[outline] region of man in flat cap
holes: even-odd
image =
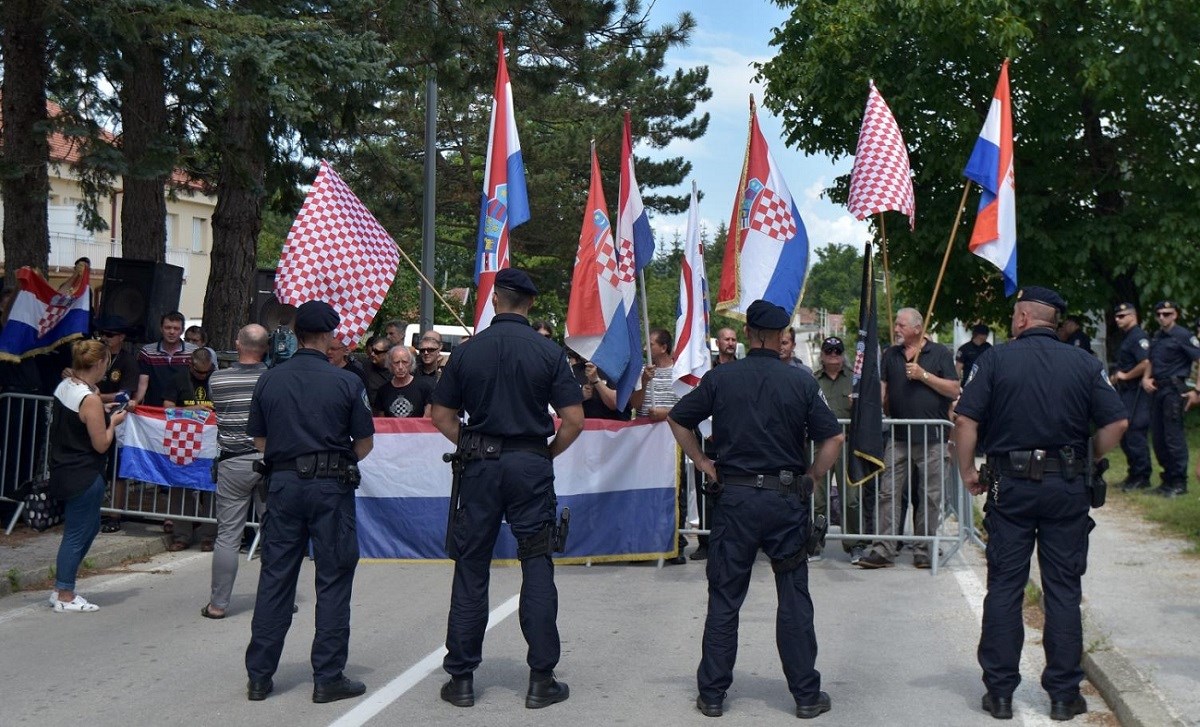
[[[973,366],[956,409],[954,438],[957,463],[965,486],[975,495],[987,493],[984,524],[988,534],[988,572],[978,656],[986,689],[981,708],[997,719],[1012,719],[1012,696],[1020,681],[1020,655],[1024,639],[1022,606],[1033,547],[1037,546],[1044,596],[1045,625],[1043,636],[1046,664],[1040,680],[1051,701],[1050,718],[1062,721],[1086,712],[1087,705],[1078,688],[1082,679],[1081,577],[1086,568],[1088,535],[1094,524],[1088,513],[1093,501],[1092,463],[1118,444],[1127,426],[1125,410],[1100,361],[1084,349],[1062,345],[1054,330],[1067,305],[1059,295],[1048,288],[1028,287],[1018,291],[1012,319],[1012,341],[983,354]],[[987,456],[988,478],[982,479],[974,464],[977,445]]]
[[[1181,313],[1178,305],[1169,299],[1156,303],[1155,312],[1159,328],[1152,338],[1148,356],[1149,364],[1142,378],[1142,388],[1150,397],[1150,429],[1155,455],[1162,469],[1162,483],[1154,492],[1165,497],[1177,497],[1187,492],[1187,473],[1188,452],[1184,429],[1183,415],[1187,393],[1186,381],[1192,362],[1200,358],[1200,340],[1178,323]]]
[[[1111,376],[1111,381],[1125,404],[1129,420],[1129,426],[1121,441],[1121,447],[1127,459],[1128,468],[1127,479],[1121,484],[1124,491],[1150,488],[1151,462],[1147,436],[1150,419],[1150,395],[1144,392],[1141,385],[1142,379],[1149,366],[1150,339],[1139,324],[1137,308],[1131,303],[1125,302],[1117,305],[1114,310],[1114,318],[1117,326],[1124,334],[1116,359],[1116,370]]]
[[[748,307],[744,331],[749,348],[747,357],[715,368],[671,409],[668,420],[682,449],[718,490],[712,514],[707,570],[709,599],[697,679],[697,708],[708,717],[722,716],[727,689],[731,686],[738,641],[738,612],[747,592],[756,555],[760,549],[772,560],[778,599],[776,640],[787,685],[794,699],[798,718],[813,718],[831,709],[830,695],[821,690],[821,677],[815,666],[817,648],[812,601],[808,591],[809,517],[814,480],[820,482],[837,458],[844,436],[814,377],[779,360],[781,331],[789,325],[789,314],[781,307],[759,299]],[[693,428],[712,415],[717,464],[703,453]],[[811,467],[807,465],[806,436],[818,445]]]
[[[582,391],[566,360],[564,349],[531,328],[528,315],[538,291],[525,271],[509,267],[496,273],[492,298],[495,314],[490,325],[472,338],[469,345],[455,348],[433,393],[432,422],[456,446],[463,463],[458,494],[451,503],[453,523],[451,534],[455,564],[443,667],[450,678],[439,691],[442,699],[457,707],[474,706],[473,673],[482,661],[482,645],[488,617],[487,595],[492,556],[502,520],[506,520],[516,541],[523,576],[518,616],[528,645],[527,662],[530,673],[525,705],[529,710],[546,707],[568,699],[569,688],[553,676],[562,651],[556,622],[558,603],[551,552],[566,545],[557,538],[553,459],[567,449],[583,429]],[[547,407],[552,405],[562,421],[557,433]],[[461,425],[458,412],[466,411],[468,424]]]
[[[290,359],[261,374],[255,386],[246,429],[268,470],[268,516],[263,523],[260,576],[252,624],[252,637],[246,652],[249,700],[258,702],[268,696],[292,616],[299,570],[311,539],[316,571],[316,630],[311,653],[314,680],[313,703],[324,703],[362,695],[366,685],[344,675],[349,643],[351,590],[359,552],[354,520],[358,462],[372,450],[374,427],[362,378],[329,364],[326,353],[340,319],[334,308],[322,301],[309,301],[298,307],[294,323],[299,349]]]

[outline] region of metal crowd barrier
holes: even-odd
[[[52,397],[0,392],[0,415],[3,428],[3,445],[0,449],[0,499],[17,503],[16,511],[6,526],[5,535],[10,534],[21,516],[25,504],[17,496],[17,489],[24,483],[37,477],[45,476],[48,471],[48,443]]]
[[[962,484],[949,442],[949,433],[953,426],[949,420],[884,419],[885,466],[882,472],[859,486],[847,488],[844,477],[851,455],[848,446],[843,446],[840,459],[817,487],[810,505],[812,515],[825,514],[830,522],[826,547],[845,541],[865,545],[867,553],[875,542],[892,541],[900,548],[928,542],[932,573],[936,574],[940,565],[959,551],[966,540],[980,541],[975,528],[971,496]],[[700,517],[700,527],[691,527],[684,523],[679,532],[685,535],[708,535],[708,511],[711,499],[698,494],[695,498]],[[687,487],[692,488],[704,483],[705,476],[688,461],[686,469]],[[931,487],[938,490],[918,520],[913,505],[914,498],[924,497]],[[908,463],[907,482],[898,478],[900,469],[891,465],[896,460]],[[936,458],[927,466],[917,466],[928,449]],[[844,433],[850,421],[840,420]],[[857,508],[850,506],[855,499],[861,505]],[[890,530],[882,527],[888,523],[894,524]]]

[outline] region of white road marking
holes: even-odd
[[[441,665],[443,659],[447,652],[444,646],[428,655],[360,703],[353,709],[331,724],[330,727],[360,727],[397,700]],[[519,604],[519,595],[515,595],[490,613],[485,632],[490,630],[506,618],[516,612]]]

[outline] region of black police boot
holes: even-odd
[[[711,702],[705,700],[704,695],[698,695],[696,701],[696,707],[702,714],[708,717],[721,717],[723,713],[723,701],[720,700]]]
[[[462,676],[452,677],[442,686],[440,693],[441,699],[457,707],[473,707],[475,700],[473,689],[473,677],[470,673]]]
[[[982,699],[982,709],[990,714],[994,719],[1013,719],[1012,702],[1011,697],[1005,697],[995,696],[986,692]]]
[[[249,701],[263,701],[273,690],[273,684],[272,679],[268,678],[260,681],[252,679],[248,681],[247,692],[247,697]]]
[[[1183,495],[1187,493],[1186,483],[1174,482],[1168,482],[1153,491],[1155,495],[1167,498],[1173,498]]]
[[[327,703],[360,696],[365,693],[366,687],[364,683],[341,676],[343,677],[330,683],[314,685],[312,700],[315,703]]]
[[[802,719],[811,719],[831,710],[831,700],[830,696],[826,691],[819,692],[817,703],[810,705],[797,705],[796,716]]]
[[[525,705],[529,709],[540,709],[568,699],[569,695],[569,688],[565,683],[557,681],[552,674],[548,676],[536,676],[531,674]]]
[[[1149,489],[1151,484],[1147,478],[1137,477],[1129,477],[1121,484],[1121,492],[1128,492]]]
[[[1082,695],[1077,695],[1074,700],[1062,701],[1052,701],[1051,705],[1050,716],[1052,720],[1059,721],[1070,721],[1077,715],[1087,713],[1087,705],[1086,701]]]

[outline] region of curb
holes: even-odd
[[[1163,698],[1142,675],[1128,658],[1112,645],[1091,652],[1085,647],[1082,660],[1084,672],[1108,704],[1123,727],[1183,727],[1184,722],[1173,713]],[[1097,624],[1091,613],[1085,606],[1083,612],[1084,644],[1102,644],[1108,641],[1108,636]]]
[[[119,565],[130,560],[149,557],[167,551],[167,536],[156,534],[151,535],[133,535],[114,538],[109,542],[98,544],[89,551],[85,558],[92,569],[103,569]],[[26,584],[49,579],[52,575],[53,565],[49,564],[12,573],[9,577],[0,578],[0,597],[7,596],[20,589]],[[17,583],[14,589],[13,579]]]

